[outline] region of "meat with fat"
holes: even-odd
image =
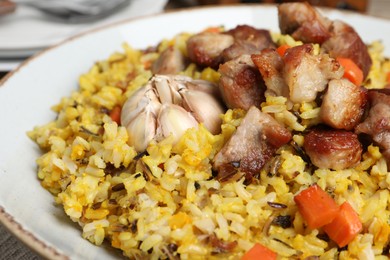
[[[257,108],[252,106],[248,111],[241,123],[237,128],[236,131],[214,158],[213,167],[217,172],[217,180],[224,181],[231,179],[236,179],[245,176],[246,181],[250,182],[254,176],[257,176],[262,168],[270,158],[274,155],[278,148],[290,141],[292,136],[290,132],[283,126],[277,122],[274,118],[267,114],[262,112]]]
[[[370,105],[370,109],[367,118],[360,124],[354,129],[357,134],[366,134],[381,148],[383,156],[386,158],[387,163],[390,168],[390,89],[384,89],[382,90],[370,90],[368,94]]]
[[[352,83],[346,79],[334,79],[329,82],[327,90],[323,98],[322,105],[321,103],[320,117],[323,122],[329,126],[338,129],[352,130],[356,125],[360,123],[367,103],[367,91],[363,88]]]
[[[190,60],[197,64],[201,66],[206,67],[218,68],[219,65],[223,60],[222,54],[223,50],[230,46],[234,43],[234,37],[228,34],[214,33],[203,32],[192,36],[187,40],[187,50]]]
[[[343,75],[344,70],[337,61],[326,54],[314,55],[314,48],[312,44],[306,44],[294,47],[288,49],[283,57],[284,63],[284,68],[283,73],[286,82],[289,87],[291,101],[298,103],[299,102],[310,102],[315,100],[318,93],[324,91],[329,81],[333,79],[340,79]]]
[[[338,170],[346,169],[354,166],[361,160],[362,150],[362,146],[358,139],[357,134],[346,130],[324,129],[316,128],[318,129],[312,129],[304,138],[304,149],[313,164],[319,168]]]
[[[283,74],[284,63],[282,59],[275,49],[264,49],[258,54],[252,54],[251,56],[252,60],[257,67],[264,81],[267,88],[266,93],[267,95],[276,96],[280,96],[289,97],[289,89],[284,79]]]
[[[232,35],[234,39],[234,43],[223,51],[222,55],[224,61],[228,61],[238,57],[245,54],[253,54],[258,52],[266,48],[275,48],[276,46],[272,39],[269,31],[264,29],[257,29],[248,25],[240,25],[226,32],[227,35]]]
[[[291,35],[294,39],[302,41],[305,43],[317,43],[321,44],[321,51],[328,53],[334,58],[340,57],[352,59],[363,72],[364,78],[367,76],[372,64],[372,61],[369,55],[367,47],[361,38],[352,26],[338,20],[332,21],[324,17],[313,7],[307,3],[285,3],[278,6],[279,26],[282,33]]]
[[[306,2],[302,3],[285,3],[278,6],[278,10],[279,26],[282,34],[289,34],[295,39],[297,39],[305,43],[322,43],[331,37],[331,35],[328,29],[331,23],[328,19],[324,17],[319,13],[311,5]]]
[[[264,94],[265,88],[264,83],[258,70],[253,63],[250,55],[244,55],[220,65],[218,72],[221,74],[219,85],[222,97],[228,108],[239,108],[247,110],[252,106],[259,106],[264,100]]]
[[[332,36],[326,41],[322,44],[321,49],[324,52],[329,53],[333,57],[342,57],[351,59],[363,72],[363,77],[366,78],[372,65],[372,61],[368,51],[367,47],[356,31],[352,27],[345,23],[340,21],[334,21],[330,29]]]

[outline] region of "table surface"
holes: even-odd
[[[25,260],[35,260],[42,259],[39,255],[32,251],[5,229],[5,227],[0,224],[0,260],[12,259]],[[371,15],[378,16],[390,19],[390,0],[371,0],[371,1],[368,7],[367,13]],[[195,1],[188,0],[184,0],[180,1],[176,0],[174,1],[169,1],[167,8],[168,9],[187,7],[193,6]],[[0,71],[0,78],[4,76],[8,72]]]

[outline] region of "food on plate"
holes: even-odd
[[[364,43],[351,24],[328,19],[307,3],[286,3],[278,6],[281,33],[246,25],[229,28],[212,25],[200,32],[179,34],[154,46],[138,50],[124,43],[122,52],[115,52],[106,59],[95,63],[90,70],[79,77],[79,88],[52,108],[59,115],[51,122],[35,128],[27,134],[44,150],[42,156],[37,159],[39,178],[43,187],[52,193],[67,215],[82,227],[82,236],[98,246],[106,242],[131,259],[371,259],[385,259],[390,253],[390,211],[388,205],[390,198],[390,98],[389,85],[390,61],[383,57],[380,42]]]

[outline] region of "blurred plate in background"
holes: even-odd
[[[82,32],[88,30],[125,19],[158,13],[163,10],[168,0],[132,0],[130,4],[122,10],[110,16],[92,23],[71,24],[58,22],[51,20],[44,14],[38,10],[24,5],[19,5],[15,13],[0,18],[0,58],[25,58],[45,48],[58,43],[69,37]]]

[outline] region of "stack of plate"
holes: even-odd
[[[82,24],[70,24],[53,21],[40,11],[30,7],[22,5],[18,7],[15,13],[6,16],[0,17],[0,71],[9,71],[15,68],[24,60],[28,57],[48,47],[55,45],[72,36],[94,28],[99,27],[122,20],[162,12],[168,0],[132,0],[130,4],[119,12],[106,18],[92,23]]]

